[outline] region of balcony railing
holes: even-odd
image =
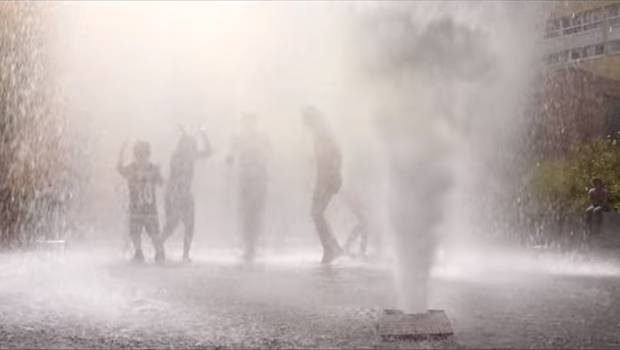
[[[545,38],[550,39],[565,36],[570,36],[579,33],[589,32],[603,29],[606,18],[609,31],[613,30],[620,27],[620,3],[616,3],[607,6],[578,13],[568,16],[552,18],[548,20],[545,33]]]
[[[611,55],[620,54],[620,40],[613,40],[605,43],[598,43],[576,48],[569,49],[554,53],[551,54],[546,57],[547,64],[554,65],[564,64],[573,62],[574,63],[582,62],[587,60],[600,57],[606,54]]]
[[[547,48],[553,51],[545,57],[548,65],[553,66],[581,62],[607,55],[620,54],[620,2],[563,17],[558,17],[547,20],[545,38],[551,40]],[[566,37],[567,40],[554,40]]]

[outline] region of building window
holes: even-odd
[[[615,40],[607,43],[607,48],[609,53],[615,54],[616,53],[620,53],[620,40]]]
[[[560,19],[558,18],[553,18],[549,20],[548,20],[546,24],[546,33],[545,37],[548,38],[556,37],[560,35],[561,33],[562,24]]]
[[[574,13],[570,16],[566,16],[559,18],[551,18],[547,20],[545,30],[545,38],[553,38],[562,35],[570,35],[583,32],[601,29],[603,26],[605,14],[607,14],[610,18],[610,26],[620,26],[620,3],[601,8],[597,8],[579,13]],[[617,17],[615,19],[611,17]]]
[[[546,59],[547,63],[551,65],[563,63],[569,61],[570,52],[569,50],[565,50],[557,53],[555,53],[548,55]]]
[[[592,57],[599,56],[604,54],[604,44],[600,43],[600,44],[589,45],[576,50],[579,52],[579,58],[587,58]]]
[[[595,29],[602,27],[603,22],[602,21],[603,17],[603,13],[601,8],[595,9],[587,11],[583,13],[583,31],[587,31]]]
[[[605,50],[605,45],[602,43],[598,43],[600,44],[589,45],[582,47],[563,51],[551,54],[546,57],[547,63],[551,65],[563,63],[570,61],[576,61],[587,58],[590,58],[603,55]],[[617,40],[617,50],[620,50],[620,40]]]
[[[551,65],[559,63],[559,54],[557,53],[553,54],[548,55],[546,61],[548,62],[546,63]]]
[[[610,5],[606,7],[608,17],[608,21],[610,29],[615,27],[619,27],[620,25],[620,3],[616,3]]]
[[[587,11],[586,10],[583,14],[584,24],[589,23],[600,21],[603,19],[603,12],[601,8],[596,8],[598,9],[594,9]]]
[[[582,15],[580,14],[573,14],[572,16],[568,17],[564,17],[562,21],[564,29],[563,34],[568,35],[580,32],[582,29],[581,23],[582,21]]]
[[[598,44],[593,46],[595,46],[595,55],[603,55],[604,53],[604,44]]]
[[[608,17],[615,17],[620,16],[620,3],[615,3],[617,4],[612,4],[606,7]]]

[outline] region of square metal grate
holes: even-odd
[[[425,313],[407,314],[399,310],[391,309],[386,309],[380,319],[378,327],[378,332],[383,341],[400,341],[407,340],[411,341],[432,340],[441,340],[446,339],[454,334],[449,320],[443,310],[429,310]]]

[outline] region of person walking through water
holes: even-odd
[[[592,188],[587,192],[591,203],[585,212],[585,220],[590,234],[596,234],[600,232],[602,221],[603,212],[606,212],[610,210],[609,203],[609,193],[605,188],[603,182],[600,178],[596,177],[592,179]]]
[[[325,217],[325,212],[333,196],[339,192],[342,184],[342,176],[341,172],[342,162],[342,157],[340,148],[335,141],[320,112],[315,107],[306,107],[302,112],[302,117],[306,125],[310,130],[313,137],[316,168],[316,181],[312,201],[311,215],[313,220],[323,248],[323,254],[322,263],[328,264],[337,258],[341,256],[344,252],[333,235],[331,228]]]
[[[155,260],[159,262],[164,260],[163,248],[160,241],[159,232],[159,226],[156,196],[156,187],[162,185],[163,181],[159,168],[149,160],[150,156],[150,144],[144,141],[137,141],[134,147],[134,161],[128,165],[124,165],[124,155],[126,147],[126,143],[122,146],[119,157],[117,168],[118,172],[127,180],[129,189],[129,231],[135,250],[134,260],[138,262],[144,262],[144,257],[141,244],[141,236],[143,229],[150,236],[156,251]]]
[[[169,180],[166,187],[165,194],[165,204],[166,220],[163,231],[162,240],[162,247],[166,240],[171,236],[181,221],[184,227],[185,232],[183,244],[183,262],[191,262],[189,254],[194,233],[194,200],[191,188],[193,180],[195,161],[201,158],[205,158],[211,155],[212,151],[210,143],[203,129],[200,130],[203,145],[203,149],[199,150],[196,140],[183,129],[181,127],[181,135],[176,148],[171,158]]]
[[[257,241],[262,233],[264,225],[264,215],[266,199],[268,188],[268,166],[271,155],[271,146],[269,140],[257,128],[256,116],[252,114],[244,115],[242,130],[233,140],[231,153],[227,160],[229,165],[236,163],[238,175],[238,196],[240,223],[244,246],[243,260],[250,262],[254,260],[256,252]]]

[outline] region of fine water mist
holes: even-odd
[[[89,3],[57,6],[58,35],[56,39],[58,51],[58,73],[72,120],[90,137],[90,166],[94,168],[89,194],[100,223],[113,231],[124,231],[124,226],[114,219],[124,215],[123,182],[113,170],[120,145],[125,140],[144,139],[152,143],[152,157],[166,175],[170,155],[179,136],[178,125],[182,125],[193,134],[202,125],[210,139],[214,152],[211,158],[197,164],[195,183],[198,241],[204,240],[210,246],[230,247],[236,245],[237,235],[234,173],[224,162],[231,150],[231,138],[240,131],[242,115],[248,113],[256,114],[258,128],[271,139],[275,156],[270,170],[271,182],[264,239],[276,244],[301,242],[302,246],[316,244],[308,211],[312,187],[313,162],[310,136],[301,123],[300,111],[304,104],[313,104],[323,111],[339,135],[339,143],[355,145],[359,132],[357,107],[349,102],[357,97],[350,93],[351,44],[346,31],[348,7],[343,4],[330,4],[224,3]]]
[[[395,347],[381,335],[392,308],[419,314],[429,309],[445,311],[459,347],[558,348],[615,347],[618,343],[620,265],[609,237],[598,236],[610,249],[585,244],[560,251],[545,245],[522,248],[541,228],[532,217],[549,208],[528,207],[537,204],[526,185],[538,158],[537,145],[557,142],[540,139],[541,109],[560,103],[547,95],[550,65],[543,68],[545,21],[550,2],[99,2],[7,2],[0,4],[0,105],[3,121],[0,126],[0,216],[3,222],[0,232],[0,337],[6,346],[20,348],[163,348],[272,348]],[[163,173],[164,187],[157,190],[159,225],[167,223],[165,202],[171,164],[177,146],[187,131],[202,147],[201,130],[208,136],[213,154],[194,163],[193,188],[196,221],[190,260],[181,257],[183,226],[165,243],[166,257],[155,260],[154,244],[143,238],[145,261],[131,261],[128,185],[116,167],[122,145],[144,140],[151,144],[151,159]],[[314,141],[325,135],[335,138],[322,153],[342,154],[342,185],[325,212],[336,240],[344,249],[355,231],[359,238],[345,255],[335,248],[321,264],[321,244],[313,222],[317,159]],[[241,138],[246,149],[269,144],[267,167],[245,173],[231,154]],[[247,220],[256,207],[243,201],[243,187],[256,178],[267,179],[264,217]],[[263,218],[254,258],[246,260],[244,234]],[[302,116],[304,109],[324,118],[319,135]],[[620,4],[604,4],[600,10],[616,13]],[[368,251],[364,251],[363,228],[368,232]],[[564,248],[563,236],[548,238]],[[194,145],[184,137],[186,151]]]
[[[386,143],[389,164],[389,210],[394,232],[393,241],[397,258],[397,275],[401,293],[401,306],[408,311],[424,312],[428,306],[428,278],[435,256],[437,244],[443,239],[444,244],[471,241],[474,227],[486,227],[485,223],[505,218],[493,207],[512,193],[515,181],[514,162],[518,157],[532,80],[539,71],[537,47],[538,7],[515,3],[416,3],[410,4],[368,6],[362,10],[362,29],[359,40],[363,52],[366,82],[376,115],[376,125]],[[476,252],[484,255],[484,248]]]
[[[537,48],[539,5],[515,3],[348,3],[238,3],[117,3],[54,4],[54,74],[71,124],[87,138],[89,181],[82,193],[85,205],[80,216],[91,218],[95,238],[114,242],[125,235],[125,188],[114,167],[121,143],[141,139],[151,142],[153,159],[167,176],[169,157],[179,136],[179,124],[192,133],[204,126],[215,154],[197,165],[194,188],[196,195],[196,247],[233,249],[239,241],[233,174],[225,163],[232,135],[238,133],[243,113],[256,113],[259,128],[272,140],[275,156],[270,171],[270,189],[262,248],[264,252],[293,247],[319,251],[309,213],[314,168],[310,136],[299,119],[302,106],[312,104],[322,111],[344,152],[344,191],[358,192],[364,198],[376,231],[370,234],[375,248],[390,258],[395,256],[400,306],[408,311],[424,311],[428,306],[428,280],[439,242],[471,241],[473,228],[496,218],[495,199],[510,196],[514,175],[511,166],[519,150],[531,80],[539,72]],[[345,205],[337,199],[331,206],[330,215],[338,240],[343,242],[352,224]]]

